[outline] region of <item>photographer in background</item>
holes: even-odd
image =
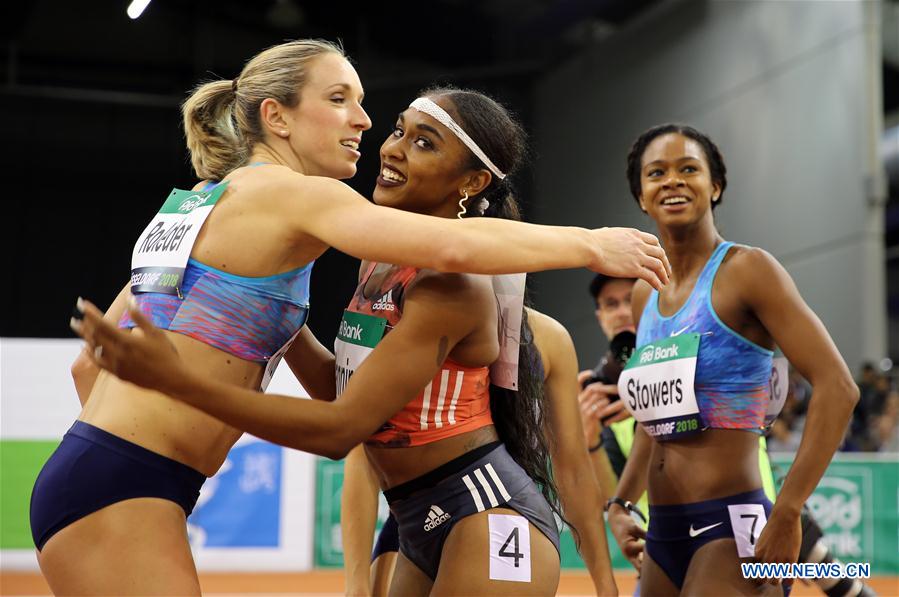
[[[595,369],[590,369],[580,372],[578,378],[583,390],[578,395],[586,442],[591,453],[591,459],[605,499],[614,495],[617,482],[629,454],[634,432],[635,423],[618,398],[617,387],[617,374],[633,347],[635,328],[631,307],[631,293],[635,280],[609,277],[598,273],[591,282],[589,290],[595,304],[595,314],[600,327],[611,345],[609,353],[605,354]],[[629,346],[627,354],[621,345]]]

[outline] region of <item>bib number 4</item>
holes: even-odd
[[[496,580],[523,582],[531,582],[530,528],[527,519],[518,515],[496,514],[488,514],[489,544],[490,559],[489,564],[489,579]]]
[[[519,560],[524,558],[524,554],[519,551],[519,528],[515,527],[512,531],[506,541],[500,549],[497,555],[504,557],[513,558],[515,568],[519,568]]]

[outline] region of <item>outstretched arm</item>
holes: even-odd
[[[310,236],[360,259],[454,272],[490,274],[526,272],[553,269],[585,267],[614,276],[642,278],[657,288],[668,281],[670,266],[656,236],[632,229],[618,228],[589,229],[573,227],[543,226],[493,218],[473,218],[457,220],[422,215],[374,205],[346,185],[333,179],[301,176],[284,171],[278,174],[282,183],[272,187],[277,189],[271,201],[278,201],[277,212],[289,214],[299,234]]]
[[[597,595],[617,595],[603,520],[600,514],[602,507],[602,493],[591,467],[582,430],[578,402],[577,359],[571,338],[563,326],[547,316],[531,311],[529,317],[543,361],[546,374],[545,385],[549,405],[548,420],[552,437],[550,442],[553,470],[565,516],[571,523],[580,541],[580,552],[591,575]]]
[[[87,301],[83,303],[84,320],[73,327],[87,342],[93,361],[126,381],[159,391],[193,406],[235,427],[277,444],[337,459],[342,458],[421,391],[438,371],[448,353],[479,324],[483,308],[474,308],[477,301],[487,302],[494,309],[493,296],[473,287],[476,277],[446,274],[419,280],[405,298],[403,319],[380,343],[349,380],[345,392],[332,403],[262,393],[224,383],[192,369],[180,359],[163,331],[156,328],[132,305],[129,310],[141,329],[132,333],[118,329],[102,319],[102,313]],[[451,292],[454,301],[445,300]]]

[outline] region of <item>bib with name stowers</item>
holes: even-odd
[[[619,379],[619,394],[625,405],[637,421],[643,425],[649,435],[662,439],[669,439],[703,429],[703,425],[696,398],[694,386],[700,335],[695,333],[673,336],[638,348],[630,358]]]
[[[715,278],[733,243],[723,241],[715,248],[700,272],[691,293],[683,304],[674,314],[665,317],[659,310],[659,293],[652,289],[641,316],[637,332],[638,349],[619,381],[622,400],[628,405],[628,381],[633,381],[630,390],[636,393],[638,382],[640,386],[640,408],[634,408],[635,417],[648,426],[646,430],[659,439],[670,439],[705,429],[738,429],[760,433],[779,411],[786,393],[786,361],[773,361],[773,352],[749,340],[725,324],[716,313],[712,299]],[[651,344],[654,356],[656,349],[675,346],[689,336],[696,338],[693,371],[689,390],[684,387],[687,377],[680,377],[684,402],[665,403],[662,396],[663,385],[659,385],[656,396],[654,383],[662,384],[666,380],[654,375],[653,367],[641,372],[641,357],[648,359],[647,349]],[[692,415],[679,409],[694,408],[689,396],[693,397],[698,414]],[[684,360],[684,347],[679,347],[677,360]],[[631,402],[637,407],[637,396]]]

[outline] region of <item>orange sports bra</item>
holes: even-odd
[[[391,417],[366,443],[381,447],[405,447],[422,445],[441,440],[493,424],[490,408],[489,384],[490,380],[488,367],[466,367],[446,358],[441,368],[421,392],[401,410]],[[378,264],[370,262],[345,312],[336,344],[345,343],[343,349],[336,345],[338,393],[342,391],[344,383],[382,336],[390,331],[401,319],[404,292],[420,272],[416,268],[394,266],[375,292],[366,298],[365,287]],[[369,334],[364,320],[372,321],[387,320],[382,324],[383,333]],[[348,355],[354,351],[362,356],[355,361]]]

